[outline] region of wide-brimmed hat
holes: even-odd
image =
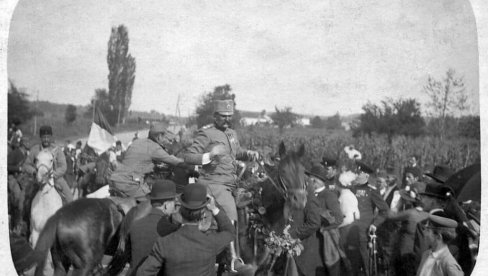
[[[180,197],[181,206],[191,210],[195,210],[200,209],[204,207],[209,203],[209,199],[207,196],[207,190],[205,186],[201,184],[190,184],[185,187],[183,192]]]
[[[176,197],[176,186],[174,182],[170,180],[156,179],[152,182],[152,187],[151,192],[148,196],[150,200],[154,200],[171,199]]]
[[[419,195],[425,192],[426,188],[426,183],[422,182],[416,182],[409,186],[406,186],[404,189],[400,190],[400,196],[404,199],[408,201],[415,202],[413,201],[419,200]]]
[[[454,173],[454,171],[450,168],[448,166],[438,165],[440,166],[435,166],[432,172],[426,173],[425,174],[425,175],[430,177],[440,183],[445,183],[449,177],[453,175]]]
[[[39,134],[41,137],[45,135],[53,135],[53,131],[51,126],[43,125],[45,126],[41,126],[39,130]]]
[[[309,171],[305,171],[306,174],[317,178],[323,181],[326,181],[327,176],[327,172],[326,168],[319,164],[314,164],[310,170]]]
[[[214,112],[217,113],[224,115],[233,115],[234,113],[234,101],[232,100],[216,100],[214,103]]]
[[[434,183],[427,183],[424,191],[419,194],[434,197],[441,199],[446,199],[450,196],[453,195],[453,189],[448,186],[442,184]]]

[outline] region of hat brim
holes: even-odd
[[[217,113],[221,115],[229,116],[230,115],[234,115],[234,112],[224,111],[218,111],[214,112]]]
[[[307,175],[315,177],[325,182],[326,180],[321,176],[317,174],[313,173],[309,171],[305,171],[305,175],[306,173]]]
[[[447,198],[446,196],[442,196],[438,194],[431,193],[427,193],[423,192],[425,193],[419,193],[419,195],[427,196],[432,197],[433,197],[441,199],[445,199]]]
[[[158,200],[171,199],[175,199],[176,197],[176,193],[172,195],[169,194],[167,195],[154,196],[154,197],[150,195],[148,195],[148,198],[151,200]]]
[[[183,195],[182,193],[179,197],[178,195],[179,202],[181,205],[182,206],[186,208],[191,210],[195,210],[203,208],[210,202],[210,198],[206,197],[208,198],[203,202],[190,202],[188,203],[186,202],[182,199]]]
[[[442,179],[436,176],[431,173],[425,173],[424,175],[428,176],[433,179],[440,183],[444,184],[447,180],[448,179]]]

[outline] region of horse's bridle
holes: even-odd
[[[46,175],[50,178],[53,176],[54,170],[54,155],[50,152],[48,153],[50,153],[52,157],[51,162],[51,166],[49,169],[48,165],[42,163],[40,164],[36,164],[36,168],[38,172],[39,170],[39,169],[43,167],[47,169]],[[47,182],[41,181],[41,183],[39,183],[41,188],[43,187],[47,184],[50,184]]]
[[[278,181],[280,185],[280,186],[278,186],[271,176],[271,175],[266,169],[262,160],[259,160],[258,163],[261,168],[266,174],[272,185],[279,191],[281,196],[285,199],[289,198],[288,197],[288,194],[286,186],[283,184],[283,180],[278,169]]]

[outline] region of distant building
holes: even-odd
[[[298,119],[297,120],[297,125],[304,126],[310,126],[310,118],[303,117]]]
[[[264,116],[254,117],[242,117],[240,121],[241,125],[246,126],[252,126],[257,125],[255,126],[262,125],[269,125],[273,123],[273,120],[267,115],[262,115]]]
[[[349,131],[350,129],[350,124],[347,122],[342,122],[341,125],[346,131]]]

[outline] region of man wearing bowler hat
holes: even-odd
[[[436,182],[436,183],[443,184],[446,182],[448,178],[454,174],[453,170],[447,166],[441,165],[437,165],[439,166],[435,166],[432,172],[427,173],[423,174]]]
[[[147,139],[136,139],[127,150],[121,163],[117,166],[116,170],[112,173],[110,180],[110,192],[112,196],[127,197],[132,197],[139,201],[143,201],[147,200],[146,195],[150,192],[151,188],[149,184],[144,180],[146,174],[152,172],[155,164],[161,167],[168,169],[172,166],[176,166],[183,163],[183,159],[171,155],[166,151],[166,146],[170,144],[175,137],[167,128],[166,124],[158,123],[151,124]]]
[[[171,216],[175,211],[175,205],[176,189],[175,184],[171,181],[164,181],[161,179],[157,179],[153,181],[151,193],[148,195],[152,208],[148,215],[134,222],[130,229],[129,233],[131,248],[131,258],[130,262],[131,270],[135,272],[138,266],[151,251],[153,245],[159,236],[165,236],[177,230],[179,226],[171,221]],[[127,275],[131,275],[132,272],[128,272]]]
[[[64,177],[67,169],[67,165],[65,156],[61,148],[53,143],[53,131],[51,126],[44,125],[46,126],[41,126],[39,132],[41,140],[41,143],[35,145],[31,147],[30,152],[25,161],[21,169],[29,174],[33,174],[37,172],[36,165],[38,155],[40,151],[47,149],[53,154],[54,158],[53,173],[54,183],[56,188],[63,198],[63,202],[68,203],[73,200],[73,195]]]
[[[184,157],[185,162],[192,164],[196,164],[203,165],[197,182],[206,186],[211,194],[222,207],[231,221],[235,224],[237,221],[237,212],[233,192],[236,188],[236,183],[237,177],[236,173],[237,165],[237,160],[243,160],[256,159],[260,156],[257,152],[241,148],[238,139],[236,132],[231,128],[232,115],[234,114],[234,100],[217,100],[214,104],[214,124],[202,127],[199,131]],[[237,255],[234,242],[230,243],[230,253],[231,257],[230,270],[234,272],[234,267],[240,260]]]
[[[389,207],[384,200],[374,185],[370,185],[369,182],[370,175],[374,174],[374,170],[362,162],[356,161],[358,175],[355,181],[356,185],[351,189],[358,201],[358,208],[361,217],[352,224],[349,234],[354,236],[359,240],[348,244],[349,250],[351,257],[350,257],[355,275],[359,273],[359,269],[363,268],[365,275],[369,275],[368,233],[375,232],[378,226],[385,220],[389,210]],[[375,209],[378,208],[378,214],[375,216]],[[357,249],[359,249],[360,257],[357,254]]]
[[[215,199],[211,196],[207,195],[207,188],[201,184],[192,184],[186,186],[180,198],[181,205],[180,209],[180,213],[183,220],[182,226],[176,231],[164,237],[158,238],[152,249],[147,259],[142,264],[137,271],[137,276],[146,275],[155,275],[162,269],[164,275],[192,276],[197,275],[201,276],[216,275],[215,266],[216,257],[229,243],[235,237],[235,231],[230,221],[223,210],[220,210],[216,205]],[[206,213],[206,209],[210,210],[218,224],[219,232],[203,232],[199,230],[199,225]]]

